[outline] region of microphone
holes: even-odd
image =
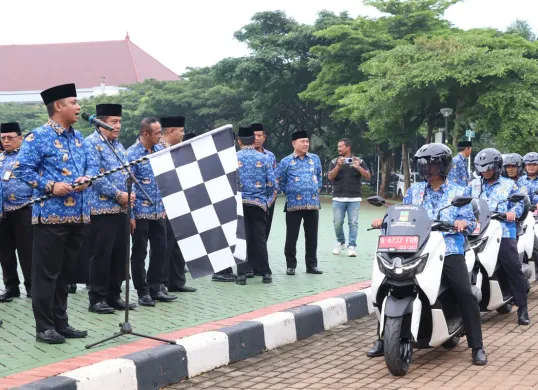
[[[90,122],[92,125],[103,128],[109,131],[113,131],[114,129],[113,127],[96,118],[96,115],[91,115],[85,112],[81,114],[82,118]]]

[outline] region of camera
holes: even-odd
[[[345,158],[344,161],[345,164],[352,164],[353,162],[353,158],[351,157],[349,158]]]

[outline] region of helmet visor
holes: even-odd
[[[445,163],[441,159],[435,158],[418,158],[416,161],[419,175],[427,179],[435,177],[445,177],[444,170],[445,172]]]
[[[475,164],[475,168],[477,172],[482,173],[489,171],[496,171],[498,164],[494,162],[489,163],[484,165],[479,165]]]

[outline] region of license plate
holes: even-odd
[[[478,235],[480,233],[481,227],[480,223],[478,222],[476,227],[473,232],[472,235]]]
[[[419,236],[380,236],[378,242],[378,252],[415,252],[418,250],[419,242]]]

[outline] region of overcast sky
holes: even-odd
[[[363,5],[361,0],[153,0],[102,0],[63,2],[54,2],[39,0],[0,0],[0,45],[113,40],[122,40],[128,31],[133,42],[177,73],[182,73],[188,65],[194,67],[211,65],[226,57],[242,56],[248,53],[245,46],[234,40],[233,33],[249,22],[253,14],[260,11],[281,10],[301,23],[312,23],[320,10],[326,9],[336,12],[347,11],[354,17],[361,15],[378,16],[376,10]],[[446,17],[459,28],[492,27],[503,30],[517,18],[529,21],[536,33],[538,29],[538,0],[467,0],[448,9]],[[96,53],[88,53],[88,61],[97,61]]]

